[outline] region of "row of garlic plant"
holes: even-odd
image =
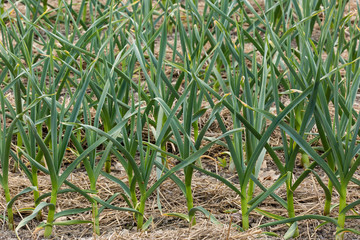
[[[270,224],[292,223],[286,236],[298,236],[297,220],[313,218],[335,223],[338,227],[338,238],[342,238],[346,213],[359,203],[346,204],[346,190],[350,181],[359,183],[352,177],[358,167],[356,138],[359,128],[358,114],[353,108],[359,83],[358,59],[359,47],[357,43],[359,34],[350,15],[343,15],[347,1],[303,1],[301,6],[296,1],[266,2],[264,11],[255,11],[248,1],[206,1],[201,14],[198,1],[178,1],[138,2],[116,3],[110,0],[105,4],[95,1],[81,1],[79,13],[75,11],[71,2],[59,1],[57,7],[43,9],[40,4],[25,0],[26,12],[22,13],[14,7],[2,15],[2,39],[6,39],[1,46],[2,72],[1,76],[2,90],[2,183],[8,205],[8,224],[13,229],[12,204],[22,194],[33,190],[35,204],[33,214],[23,220],[17,229],[36,216],[40,219],[43,207],[49,207],[44,236],[50,236],[54,224],[66,224],[93,223],[95,233],[100,234],[99,215],[104,207],[135,212],[138,229],[145,229],[151,222],[151,218],[144,224],[146,200],[157,192],[159,210],[161,206],[158,186],[169,177],[176,183],[186,197],[188,214],[172,213],[167,215],[182,217],[195,225],[194,211],[209,212],[198,206],[194,207],[192,192],[192,174],[195,169],[218,179],[239,194],[241,199],[242,229],[249,229],[249,215],[253,210],[279,221]],[[296,216],[294,209],[294,193],[303,180],[312,172],[327,196],[323,214],[329,215],[333,188],[340,194],[339,219],[316,215]],[[203,168],[198,159],[216,142],[228,147],[240,185],[239,189],[229,181]],[[119,184],[128,209],[110,205],[116,194],[106,201],[96,196],[98,179],[101,174]],[[33,185],[11,199],[8,183],[10,154],[29,178]],[[76,191],[90,201],[91,208],[66,210],[55,214],[58,194]],[[265,188],[257,179],[266,151],[282,174],[270,188]],[[89,177],[90,190],[79,189],[66,179],[79,164],[84,167]],[[258,206],[270,196],[288,211],[288,218],[261,210]],[[66,214],[74,214],[90,210],[94,216],[91,221],[70,221],[59,223],[55,219]],[[37,171],[48,173],[52,184],[52,193],[40,193],[37,188]],[[111,158],[116,158],[126,170],[128,184],[110,174]],[[277,126],[281,128],[282,146],[273,148],[267,142]],[[216,139],[206,138],[207,130],[214,121],[218,122],[223,135]],[[302,155],[305,170],[296,180],[293,174],[297,153]],[[232,113],[233,129],[229,131],[219,113],[225,107]],[[77,159],[62,171],[65,153],[70,149]],[[329,177],[328,187],[314,169],[318,164]],[[285,183],[287,194],[286,200],[275,194],[275,190]],[[4,95],[12,88],[17,104],[13,107]],[[200,129],[198,121],[210,109],[211,115]],[[179,152],[177,156],[167,151],[167,143],[174,144]],[[167,164],[167,157],[178,159],[181,163],[172,168]],[[319,39],[312,38],[316,24],[321,28]],[[10,149],[13,134],[17,136],[17,150]],[[306,139],[314,126],[318,129],[313,140]],[[286,107],[280,98],[287,95],[292,101]],[[184,183],[173,173],[184,170]],[[329,107],[330,102],[335,106],[335,117],[331,118]],[[319,150],[311,145],[320,139],[323,146]],[[150,182],[151,173],[156,168],[156,183]],[[263,192],[253,197],[255,187],[259,187]],[[31,170],[24,163],[24,157],[31,163]],[[251,44],[251,52],[245,51],[245,44]],[[12,119],[12,124],[7,128],[6,119]],[[349,53],[347,59],[342,56],[345,50]],[[350,29],[350,38],[346,38],[346,30]],[[46,197],[50,197],[50,203],[42,202]],[[278,154],[284,155],[285,162],[281,161]],[[275,107],[275,116],[270,111],[271,107]],[[156,41],[161,47],[156,51]],[[173,72],[180,72],[176,79]],[[34,50],[33,43],[40,44]],[[272,123],[266,127],[266,119]],[[342,68],[347,74],[341,76]],[[87,8],[90,20],[86,19]],[[61,188],[65,184],[70,188]]]

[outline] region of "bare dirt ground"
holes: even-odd
[[[238,231],[235,227],[229,227],[230,222],[241,226],[241,216],[239,212],[230,214],[225,213],[226,210],[235,209],[240,209],[240,198],[231,190],[217,180],[196,172],[193,179],[194,205],[203,207],[211,212],[223,225],[216,225],[212,223],[202,215],[197,214],[197,225],[190,228],[186,221],[172,217],[168,217],[161,214],[157,205],[156,196],[152,196],[147,202],[146,210],[146,217],[153,216],[154,222],[146,232],[137,232],[132,213],[115,211],[107,209],[101,214],[100,223],[101,236],[93,237],[91,225],[55,226],[52,239],[185,239],[282,239],[278,237],[271,237],[260,233],[267,231],[275,232],[281,236],[288,230],[286,224],[264,229],[256,227],[272,220],[255,213],[251,214],[251,229],[245,232]],[[315,177],[308,177],[295,192],[296,210],[296,215],[315,214],[321,214],[324,204],[324,192],[318,188]],[[186,202],[179,188],[169,179],[160,187],[162,207],[162,213],[176,212],[181,213],[186,213]],[[317,228],[320,222],[316,220],[307,220],[299,223],[300,239],[334,239],[335,227],[330,224]],[[59,196],[58,203],[58,211],[73,208],[82,208],[90,206],[87,200],[75,193],[67,193]],[[33,194],[28,194],[19,199],[15,205],[15,220],[18,222],[31,213],[24,211],[19,208],[33,207]],[[114,183],[102,177],[98,182],[99,195],[103,199],[107,199],[113,194],[121,191],[120,187]],[[270,161],[265,161],[259,179],[265,186],[270,185],[278,177],[276,167],[272,165]],[[40,223],[35,220],[19,231],[20,239],[42,239],[43,231],[35,228]],[[16,194],[29,185],[27,178],[20,172],[10,174],[10,186],[12,186],[12,195]],[[203,157],[203,163],[208,170],[216,171],[236,183],[236,176],[226,169],[222,169],[213,161]],[[84,189],[90,189],[86,174],[82,169],[70,175],[69,181]],[[287,212],[277,203],[269,197],[259,208],[275,214],[286,216]],[[359,199],[360,187],[354,184],[349,187],[348,201],[354,201]],[[50,179],[46,176],[39,176],[40,188],[42,192],[50,191]],[[121,179],[125,179],[125,174],[117,162],[113,163],[112,174]],[[91,221],[91,212],[84,213],[58,220],[86,219]],[[10,239],[16,237],[14,233],[7,230],[3,224],[0,239]],[[352,227],[358,230],[359,220],[347,220],[346,227]],[[126,207],[124,200],[119,196],[112,204],[116,206]],[[281,197],[286,198],[286,192],[284,188],[279,188],[276,193]],[[221,148],[215,147],[207,154],[214,156]],[[346,239],[360,239],[360,237],[352,234],[346,234]],[[1,209],[5,209],[5,199],[1,196],[0,201]],[[301,173],[302,169],[299,165],[294,174]],[[333,204],[337,203],[337,196],[335,192]],[[337,208],[332,211],[336,214]],[[359,173],[356,177],[360,179]],[[183,174],[179,173],[179,178]]]

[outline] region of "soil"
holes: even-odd
[[[201,173],[195,171],[193,180],[194,206],[202,206],[213,214],[223,225],[217,225],[210,222],[207,218],[200,214],[196,215],[197,224],[190,228],[188,222],[179,218],[169,217],[161,214],[158,208],[155,195],[151,196],[147,202],[146,211],[146,217],[153,217],[153,223],[146,232],[137,232],[132,213],[105,209],[100,216],[100,226],[101,236],[92,236],[92,226],[88,224],[67,226],[55,226],[52,239],[199,239],[281,239],[281,237],[266,236],[263,232],[273,232],[281,236],[285,234],[288,228],[285,224],[263,229],[258,228],[259,225],[272,220],[254,212],[250,215],[250,230],[242,232],[235,227],[228,228],[230,223],[241,226],[241,216],[240,212],[228,214],[225,210],[240,209],[240,197],[218,180],[205,176]],[[294,195],[297,216],[309,214],[321,214],[324,203],[324,193],[318,186],[315,178],[311,176],[306,179],[296,191]],[[186,203],[181,191],[170,179],[160,186],[160,196],[163,213],[186,213]],[[331,223],[318,228],[320,221],[314,220],[304,220],[299,223],[300,239],[333,239],[336,229]],[[76,193],[59,194],[57,211],[73,208],[84,208],[89,206],[87,200]],[[265,160],[259,179],[263,185],[267,186],[272,184],[278,177],[276,168],[271,161]],[[115,193],[121,192],[120,186],[101,176],[98,183],[99,195],[103,199],[107,199]],[[19,209],[33,206],[32,194],[26,194],[15,203],[15,222],[19,221],[31,213]],[[13,196],[30,184],[23,172],[19,171],[10,175],[10,184]],[[43,230],[35,229],[39,222],[34,220],[19,231],[19,238],[24,239],[42,239]],[[212,160],[203,158],[202,164],[209,170],[216,171],[236,183],[236,176],[227,168],[222,168]],[[286,216],[287,212],[273,198],[269,198],[260,205],[260,209],[279,215]],[[90,189],[86,173],[81,169],[70,174],[69,181],[84,189]],[[360,187],[354,184],[349,187],[348,199],[353,202],[359,198]],[[51,190],[50,182],[47,176],[39,176],[40,188],[43,193]],[[114,160],[112,168],[112,174],[121,179],[125,179],[125,173]],[[91,220],[91,212],[84,213],[60,219],[61,220],[84,219]],[[16,239],[14,232],[6,230],[6,226],[2,225],[2,232],[0,239]],[[359,229],[359,220],[346,220],[346,227]],[[126,207],[125,201],[118,196],[111,204],[121,207]],[[285,198],[287,193],[283,187],[275,191],[279,196]],[[360,239],[357,235],[347,233],[344,239]],[[2,194],[0,199],[1,209],[5,208],[5,201]],[[302,166],[297,166],[295,175],[303,171]],[[334,193],[333,205],[337,203],[337,194]],[[337,207],[332,211],[336,215]],[[181,172],[177,175],[182,178]],[[359,174],[355,178],[360,179]],[[259,193],[258,189],[254,192]]]

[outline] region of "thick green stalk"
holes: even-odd
[[[167,159],[167,155],[165,153],[161,153],[162,164],[167,168],[169,168]],[[161,149],[165,152],[167,151],[166,142],[163,142],[161,145]]]
[[[22,140],[21,135],[19,132],[17,135],[17,145],[20,149],[21,148],[23,143]],[[14,162],[13,172],[16,172],[18,168],[18,163],[19,162],[15,161]],[[20,160],[22,155],[19,150],[17,153],[19,161]]]
[[[333,190],[333,185],[331,181],[329,180],[328,184],[328,188],[330,192],[330,198],[326,198],[325,201],[324,210],[323,214],[324,216],[328,216],[330,214],[331,202],[331,198]]]
[[[100,235],[99,220],[99,218],[98,205],[96,201],[93,201],[92,204],[92,215],[94,224],[93,228],[94,232],[96,235]]]
[[[76,138],[79,143],[81,143],[81,130],[80,129],[76,131]],[[81,162],[77,165],[77,169],[80,169],[81,167],[82,162],[81,164]]]
[[[321,123],[318,118],[315,118],[321,140],[325,152],[331,149],[328,143],[328,141],[326,137],[326,135],[322,126]],[[324,215],[326,216],[330,214],[331,203],[332,197],[333,188],[333,184],[329,178],[328,183],[328,188],[330,192],[330,196],[328,199],[326,196],[323,214]],[[327,157],[328,165],[334,173],[335,171],[335,161],[333,156],[331,152]]]
[[[82,12],[83,16],[82,14],[83,18],[84,19],[82,19],[84,23],[86,23],[87,9],[87,5],[89,4],[88,1],[86,1],[83,9],[83,14]]]
[[[194,141],[196,142],[198,138],[199,130],[198,121],[196,121],[192,124],[194,131]],[[201,158],[199,158],[200,159],[197,159],[196,163],[199,167],[203,167],[202,166]]]
[[[4,1],[6,0],[1,0],[0,12],[1,16],[4,12]]]
[[[331,202],[332,200],[333,184],[329,178],[328,184],[328,188],[330,192],[330,197],[325,199],[324,214],[326,216],[330,214]],[[329,155],[328,160],[329,167],[335,172],[335,168],[334,161],[332,155]]]
[[[107,158],[106,162],[105,163],[105,172],[110,173],[111,171],[111,159],[110,154]],[[109,131],[109,127],[108,124],[104,124],[104,131],[107,133]]]
[[[164,124],[166,121],[166,116],[162,108],[160,108],[158,114],[157,119],[157,123],[156,128],[157,130],[155,134],[156,140],[157,142],[161,129],[162,129]],[[167,168],[168,168],[167,158],[166,154],[162,153],[158,155],[161,156],[162,161],[161,159],[163,165]],[[161,144],[161,148],[165,153],[167,150],[166,145],[166,141],[163,141]]]
[[[38,190],[33,192],[34,196],[34,202],[36,203],[36,201],[40,195],[38,187],[38,177],[37,172],[38,174],[38,168],[37,168],[33,165],[31,166],[32,174],[32,183],[37,189]],[[36,161],[44,166],[45,166],[45,162],[43,157],[42,154],[35,157]],[[42,136],[42,125],[40,124],[36,126],[37,132],[39,136]],[[39,211],[36,218],[38,221],[42,221],[43,217],[42,216],[42,211]],[[35,204],[35,208],[38,205],[38,204]]]
[[[50,128],[51,130],[51,120],[49,117],[46,122],[46,124],[49,130]],[[50,140],[48,144],[50,150],[51,149],[53,148],[53,142],[51,137]]]
[[[47,0],[43,0],[43,10],[46,11],[47,10],[47,6],[48,4]]]
[[[99,219],[98,204],[94,199],[92,202],[92,210],[93,226],[93,230],[96,235],[100,235]],[[93,176],[89,179],[91,180],[91,184],[90,188],[93,192],[97,192],[96,189],[96,184],[95,177]]]
[[[303,114],[302,109],[299,109],[299,106],[295,111],[295,122],[296,128],[298,132],[300,131],[303,120]],[[309,156],[305,153],[301,153],[301,163],[304,168],[308,168],[310,165]],[[296,146],[296,143],[294,143],[294,150]]]
[[[8,207],[7,208],[8,222],[8,226],[10,230],[14,230],[14,224],[13,211],[11,206],[10,206]],[[7,182],[6,182],[3,187],[5,195],[6,202],[8,203],[11,199],[9,188]]]
[[[302,153],[301,156],[301,161],[302,165],[304,168],[308,168],[310,165],[309,157],[306,153]]]
[[[196,121],[192,124],[194,131],[194,136],[195,142],[197,140],[199,132],[198,121]]]
[[[337,231],[338,231],[344,228],[345,224],[345,217],[346,213],[342,213],[342,211],[346,206],[346,202],[347,190],[346,186],[341,186],[340,198],[339,203],[339,210],[338,223],[339,227],[337,227]],[[342,240],[344,237],[344,233],[341,233],[336,236],[336,240]]]
[[[52,224],[54,219],[55,211],[56,207],[55,209],[57,198],[57,188],[55,188],[53,187],[51,195],[50,203],[51,203],[54,205],[53,209],[51,206],[49,209],[47,220],[47,222],[48,224]],[[51,233],[52,235],[52,230],[53,226],[52,225],[47,225],[45,228],[44,237],[50,237]]]
[[[250,179],[248,185],[247,198],[247,202],[251,200],[253,196],[254,190],[254,183],[252,179]],[[253,153],[253,148],[251,146],[251,141],[248,141],[246,145],[247,145],[247,150],[246,154],[247,160],[247,164],[248,164]],[[255,169],[251,172],[254,174],[255,174]],[[244,193],[246,193],[245,191]],[[250,134],[249,135],[250,137]]]
[[[18,114],[22,113],[23,109],[22,101],[22,97],[20,81],[17,81],[15,84],[14,89],[15,105],[16,109],[16,113]],[[17,145],[18,147],[22,147],[22,140],[21,135],[19,132],[17,135]],[[15,162],[13,171],[16,172],[18,165],[16,161]],[[18,154],[20,160],[20,154]],[[18,72],[17,70],[16,72]]]
[[[254,137],[249,133],[247,133],[248,140],[246,143],[246,164],[249,164],[251,157],[253,154],[253,146],[255,146],[251,140]],[[250,179],[248,184],[247,197],[247,202],[251,200],[253,196],[254,188],[254,183],[252,179]],[[255,174],[255,169],[251,172],[254,174]],[[246,190],[243,192],[246,193]]]
[[[3,134],[7,131],[4,129],[0,133],[3,141],[5,136],[6,136],[5,142],[6,143],[1,145],[1,150],[3,150],[1,157],[2,176],[1,180],[2,180],[1,184],[4,190],[5,198],[7,204],[11,199],[11,197],[8,183],[9,175],[9,162],[11,147],[11,141],[13,134],[14,128],[18,118],[15,118],[11,124],[7,134]],[[9,229],[14,229],[14,225],[13,216],[12,206],[8,206],[7,208]],[[3,120],[5,121],[6,117],[3,111]],[[4,109],[4,106],[2,101],[1,107]],[[1,96],[3,99],[3,95],[1,92]],[[3,128],[6,128],[5,124]]]
[[[150,20],[150,30],[151,28],[150,36],[153,36],[155,32],[155,30],[153,20],[153,16],[151,16],[149,20]],[[155,49],[155,41],[151,41],[153,42],[150,44],[151,51],[154,52],[156,51],[154,51]],[[150,11],[152,8],[152,1],[149,1],[149,6],[150,8],[146,11]]]
[[[32,165],[31,169],[32,171],[32,181],[33,187],[34,185],[37,189],[36,192],[34,189],[34,196],[35,208],[36,208],[38,204],[36,204],[36,202],[40,195],[38,190],[38,180],[37,171],[38,169],[34,166]],[[41,211],[39,211],[36,218],[38,221],[42,221],[42,215]]]
[[[252,199],[254,190],[254,180],[253,182],[250,178],[248,189],[247,196],[248,198],[248,202],[249,201]]]
[[[189,166],[184,169],[185,177],[185,184],[186,194],[187,206],[189,212],[193,207],[193,200],[191,183],[192,181],[193,168],[190,166]],[[192,219],[191,225],[195,225],[196,224],[196,220],[194,216],[194,214],[190,215],[189,216],[190,221]]]
[[[288,213],[288,217],[291,218],[295,217],[294,201],[293,196],[293,190],[292,192],[291,187],[289,181],[287,183],[287,201],[288,207],[287,209]],[[293,236],[294,237],[295,237],[299,236],[299,232],[298,228],[297,228]]]
[[[136,189],[135,184],[131,184],[134,182],[132,181],[136,181],[134,178],[132,171],[132,168],[130,164],[128,166],[127,172],[130,188],[130,193],[131,199],[133,206],[136,206],[138,202],[136,195]]]
[[[242,187],[242,191],[240,192],[244,193],[241,197],[241,203],[242,221],[242,227],[244,230],[248,230],[249,228],[249,222],[248,205],[248,197],[246,193],[246,186],[244,187]]]
[[[140,200],[140,204],[137,210],[142,214],[137,214],[137,228],[138,230],[142,229],[143,225],[144,215],[145,206],[146,198],[146,193],[142,193],[141,196]]]
[[[95,177],[94,172],[91,167],[91,165],[89,159],[85,158],[83,161],[84,165],[90,181],[90,187],[91,191],[95,193],[97,192],[96,187],[96,182],[97,178]],[[93,232],[98,235],[100,235],[99,222],[98,204],[95,200],[91,200],[92,208],[92,212],[93,228]]]
[[[38,135],[40,136],[44,136],[43,135],[42,125],[40,124],[36,126]],[[43,156],[43,154],[41,154],[41,158],[40,156],[38,160],[37,160],[41,165],[45,166],[45,160]],[[50,137],[49,140],[50,142]]]

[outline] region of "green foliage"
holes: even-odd
[[[6,201],[6,216],[1,216],[16,232],[34,218],[41,221],[43,208],[48,208],[45,222],[38,225],[45,228],[45,237],[51,236],[53,226],[92,223],[95,234],[100,234],[100,214],[105,208],[133,212],[138,230],[144,231],[152,224],[153,216],[147,216],[146,201],[156,197],[158,208],[162,212],[159,186],[168,179],[172,180],[185,196],[188,213],[164,213],[170,217],[178,217],[196,225],[195,212],[201,212],[214,223],[220,223],[210,212],[201,206],[194,206],[192,182],[194,171],[199,171],[222,182],[239,196],[241,202],[242,230],[250,228],[249,216],[254,211],[275,220],[260,227],[286,223],[289,227],[284,239],[298,236],[298,222],[307,219],[315,219],[336,224],[338,240],[347,232],[358,234],[358,230],[345,228],[345,219],[358,216],[345,215],[360,203],[348,203],[347,194],[350,182],[359,185],[359,180],[353,177],[360,165],[359,146],[360,114],[354,107],[360,84],[360,47],[359,18],[346,12],[348,1],[324,0],[282,1],[268,0],[263,8],[255,1],[206,0],[201,3],[193,0],[129,1],[108,0],[106,4],[93,0],[78,0],[80,9],[75,8],[75,3],[61,0],[56,2],[24,0],[25,11],[20,11],[12,1],[0,4],[0,115],[0,148],[1,166],[0,181]],[[315,215],[295,216],[296,190],[312,174],[325,194],[324,216]],[[215,143],[227,149],[221,155],[213,158],[223,171],[228,168],[236,175],[238,185],[207,169],[200,161]],[[15,226],[12,205],[24,194],[30,192],[34,195],[34,211]],[[75,192],[85,197],[89,204],[86,208],[56,211],[58,196],[67,192]],[[277,166],[280,175],[270,187],[264,187],[258,179],[263,162],[267,157]],[[12,197],[9,182],[12,165],[24,172],[31,184]],[[107,199],[97,195],[100,175],[118,184],[123,190]],[[87,172],[90,189],[80,189],[67,179],[78,168]],[[260,209],[269,196],[287,210],[287,218]],[[38,187],[39,171],[51,178],[52,192],[41,192]],[[79,214],[87,211],[92,211],[92,220],[54,221],[60,217]],[[120,179],[111,173],[113,161],[119,162],[125,170],[127,180]],[[334,190],[340,195],[337,218],[329,217]],[[129,207],[125,208],[111,204],[119,194]],[[304,167],[299,175],[293,175],[298,155]],[[272,135],[276,132],[282,137],[276,147],[270,144]],[[276,190],[285,184],[286,200],[276,194]],[[218,126],[221,133],[215,137],[209,134],[213,125]],[[70,154],[76,159],[65,165],[65,159]],[[327,183],[320,177],[319,170],[327,174]],[[175,159],[179,162],[174,166],[169,163],[169,159]],[[222,117],[225,111],[229,111],[229,118]],[[184,181],[179,176],[179,171],[183,171]],[[177,151],[169,151],[169,144]]]

